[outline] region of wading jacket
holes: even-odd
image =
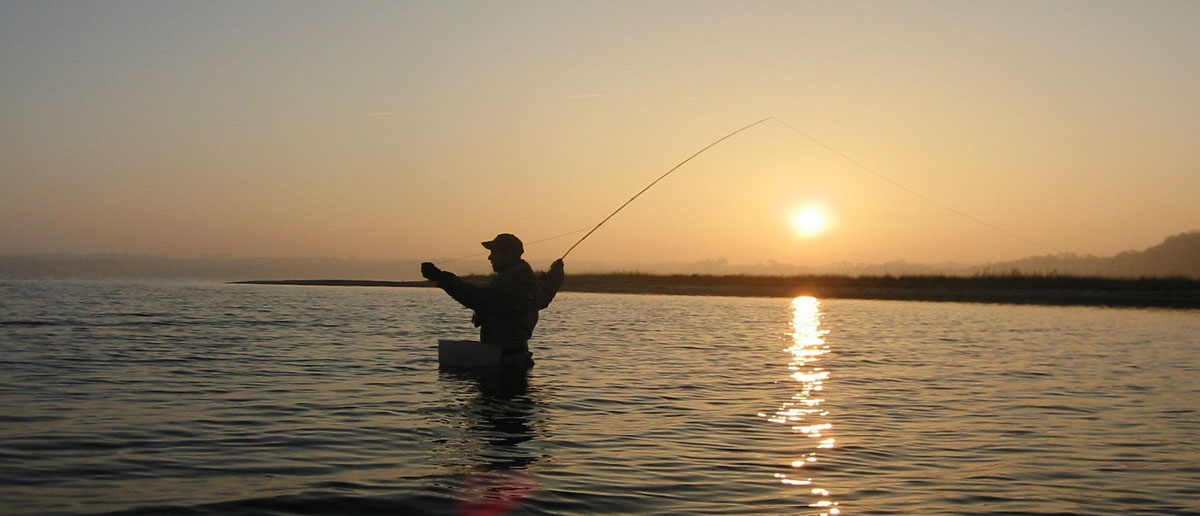
[[[502,346],[502,355],[522,354],[528,351],[528,342],[538,321],[538,311],[549,305],[562,283],[564,276],[562,267],[552,267],[550,271],[542,274],[535,274],[530,265],[523,260],[516,264],[498,272],[487,285],[481,286],[466,282],[454,274],[442,271],[436,282],[438,287],[464,306],[474,311],[472,322],[480,328],[480,338],[482,342]]]

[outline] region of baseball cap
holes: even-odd
[[[497,235],[493,240],[482,242],[482,246],[490,250],[510,250],[515,251],[518,255],[523,254],[523,243],[515,235],[507,233],[503,233]]]

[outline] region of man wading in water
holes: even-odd
[[[538,321],[538,310],[548,307],[564,280],[564,265],[562,259],[556,260],[547,273],[535,274],[530,265],[522,259],[523,244],[515,235],[504,233],[496,236],[493,240],[481,243],[490,251],[488,258],[496,275],[485,287],[465,282],[453,273],[440,270],[432,263],[426,262],[421,265],[421,273],[461,304],[474,311],[472,323],[479,327],[481,343],[501,346],[501,367],[508,369],[526,369],[533,366],[532,356],[528,348],[528,342]]]

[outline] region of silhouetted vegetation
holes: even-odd
[[[1060,275],[993,274],[973,276],[858,276],[813,275],[784,277],[755,276],[649,275],[629,273],[625,274],[569,275],[562,290],[579,292],[646,293],[692,295],[777,296],[789,297],[807,295],[823,298],[841,298],[1012,303],[1067,305],[1141,306],[1200,308],[1200,280],[1185,278],[1155,278],[1125,279]]]
[[[976,302],[1033,304],[1200,308],[1200,279],[1151,277],[1153,278],[1126,279],[1061,275],[991,274],[972,276],[913,275],[851,276],[830,275],[772,276],[738,275],[657,275],[637,273],[608,273],[604,274],[568,274],[561,290],[576,292],[757,297],[792,297],[807,295],[822,298]],[[340,280],[294,280],[290,281],[257,281],[248,283],[348,286],[381,286],[430,287],[430,282],[395,282]],[[488,276],[467,276],[468,281],[486,283]]]
[[[884,275],[862,276],[827,275],[802,275],[786,277],[750,275],[657,275],[637,273],[577,274],[568,276],[568,283],[574,286],[597,284],[640,284],[707,286],[730,285],[754,287],[809,286],[893,287],[908,288],[1014,288],[1108,290],[1138,291],[1153,290],[1189,291],[1200,288],[1200,280],[1178,277],[1154,277],[1131,279],[1050,274],[1026,274],[1012,272],[1004,274],[983,274],[971,276],[925,275]]]

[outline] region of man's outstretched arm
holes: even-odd
[[[484,290],[479,286],[466,282],[454,274],[447,271],[442,271],[432,263],[426,262],[421,265],[422,276],[432,281],[454,299],[467,308],[473,310],[483,309],[486,302],[486,296]]]

